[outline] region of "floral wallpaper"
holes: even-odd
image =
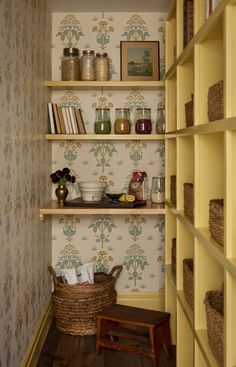
[[[91,261],[95,262],[97,271],[109,272],[116,264],[123,264],[123,271],[117,282],[117,290],[124,292],[164,292],[164,216],[126,216],[92,215],[90,216],[54,216],[52,222],[52,245],[53,267],[60,268],[78,266],[84,262]],[[164,74],[164,28],[165,14],[155,13],[144,13],[140,14],[126,13],[72,13],[53,13],[52,40],[52,77],[56,80],[61,80],[61,59],[64,47],[78,47],[82,56],[82,50],[91,48],[96,52],[107,52],[111,63],[110,79],[120,80],[120,40],[126,40],[135,41],[158,40],[160,44],[160,66],[162,79]],[[68,166],[78,180],[98,180],[106,182],[110,191],[119,191],[126,192],[133,170],[147,171],[149,191],[153,176],[164,175],[165,155],[164,141],[102,141],[61,141],[52,143],[52,171]],[[134,129],[137,107],[150,107],[154,133],[157,112],[157,108],[164,105],[164,90],[150,91],[138,89],[132,89],[123,91],[113,90],[75,91],[77,90],[53,91],[52,96],[52,101],[61,105],[73,106],[81,109],[87,133],[93,133],[94,127],[95,109],[99,107],[105,107],[110,109],[112,132],[114,131],[115,109],[121,107],[129,108],[131,112],[132,133]],[[69,199],[79,196],[78,186],[70,184],[69,189]],[[52,195],[55,200],[55,187],[52,187]]]
[[[49,97],[42,83],[44,79],[50,78],[50,68],[51,60],[50,49],[51,17],[46,0],[0,0],[0,7],[0,119],[0,154],[1,158],[0,173],[1,180],[0,203],[0,326],[1,333],[0,344],[0,367],[19,367],[31,339],[39,318],[51,292],[51,282],[47,268],[51,261],[51,246],[50,221],[42,225],[39,221],[39,207],[50,195],[48,177],[51,167],[51,149],[49,144],[43,140],[43,135],[47,126],[47,117],[46,102]]]

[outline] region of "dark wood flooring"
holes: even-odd
[[[116,351],[104,348],[99,356],[96,355],[95,350],[95,335],[89,336],[74,336],[62,333],[57,331],[54,323],[52,323],[38,362],[37,367],[124,367],[152,367],[152,360],[148,357],[126,352]],[[159,363],[159,367],[175,367],[175,350],[173,346],[172,358],[167,361],[164,351],[161,350]]]

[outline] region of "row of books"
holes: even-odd
[[[59,106],[55,103],[48,102],[48,111],[51,133],[52,134],[86,134],[86,130],[84,124],[82,115],[80,109],[77,109],[71,106]]]

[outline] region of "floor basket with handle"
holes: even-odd
[[[77,284],[72,285],[64,284],[61,278],[56,276],[54,269],[49,265],[49,270],[53,277],[54,289],[52,296],[53,314],[57,329],[65,333],[75,335],[90,335],[96,333],[96,317],[97,313],[110,306],[115,303],[116,303],[117,295],[115,288],[115,284],[123,268],[121,265],[114,266],[109,274],[99,272],[94,274],[94,284],[85,285]]]

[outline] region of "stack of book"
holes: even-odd
[[[192,0],[184,0],[184,40],[183,38],[184,48],[185,48],[189,42],[190,42],[193,37],[194,33],[194,1]]]
[[[86,134],[86,130],[84,124],[82,115],[80,109],[77,109],[71,106],[59,106],[55,103],[48,102],[48,110],[51,134]]]

